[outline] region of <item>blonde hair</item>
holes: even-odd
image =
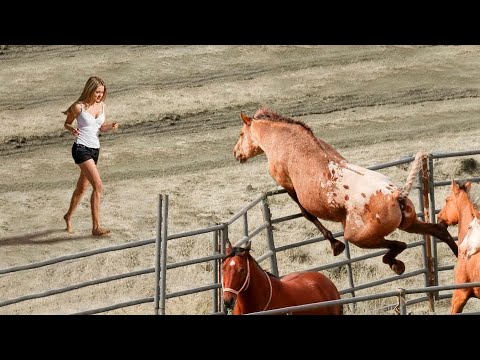
[[[85,103],[93,97],[96,90],[99,86],[104,86],[104,93],[101,101],[105,100],[107,93],[107,88],[104,81],[100,78],[96,76],[91,76],[87,81],[81,94],[79,98],[66,109],[68,110],[63,111],[63,114],[67,115],[77,103],[82,102],[80,103]]]

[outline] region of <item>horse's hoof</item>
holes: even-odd
[[[391,269],[398,275],[402,275],[403,274],[405,270],[405,266],[403,262],[397,259],[395,263],[391,265]]]
[[[332,247],[334,256],[337,256],[343,252],[345,248],[345,244],[340,241],[337,240],[333,246]]]

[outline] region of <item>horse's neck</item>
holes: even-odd
[[[459,243],[461,243],[466,235],[468,231],[468,227],[472,220],[473,220],[473,216],[472,212],[474,212],[478,218],[479,215],[478,210],[476,210],[472,203],[468,200],[469,201],[468,206],[466,206],[458,207],[459,211],[458,234],[458,239]]]
[[[250,313],[264,310],[267,305],[271,300],[271,289],[269,281],[270,280],[272,286],[279,280],[270,276],[254,261],[250,261],[250,284],[246,290],[239,293],[237,301],[238,305],[242,310],[242,313]]]
[[[296,151],[303,151],[307,152],[311,155],[312,149],[319,150],[323,155],[318,159],[327,163],[330,161],[341,161],[346,159],[341,155],[329,144],[317,138],[307,130],[302,128],[300,125],[278,122],[274,122],[266,120],[258,120],[253,123],[252,131],[254,132],[256,140],[266,155],[269,161],[276,161],[280,162],[285,160],[284,156],[291,156],[291,146],[294,146]],[[316,151],[313,155],[320,155]]]

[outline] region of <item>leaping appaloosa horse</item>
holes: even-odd
[[[425,153],[419,152],[415,158],[405,184],[402,188],[397,188],[385,175],[350,163],[330,145],[315,137],[311,129],[303,123],[281,115],[264,108],[257,110],[253,118],[241,113],[243,124],[238,141],[233,149],[234,157],[242,163],[248,159],[265,152],[268,161],[269,171],[276,182],[286,190],[290,196],[299,206],[304,217],[313,223],[330,243],[335,256],[340,254],[346,246],[333,237],[331,232],[322,225],[318,218],[342,223],[344,230],[344,239],[361,248],[386,248],[390,250],[381,259],[397,274],[402,274],[405,270],[405,263],[395,258],[408,246],[404,242],[384,239],[397,228],[410,233],[430,234],[447,243],[457,257],[458,247],[444,225],[421,222],[417,217],[414,206],[408,196]]]

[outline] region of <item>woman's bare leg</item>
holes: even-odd
[[[73,234],[73,228],[71,222],[71,218],[80,201],[88,186],[89,182],[85,175],[81,172],[75,189],[72,195],[69,208],[67,212],[64,216],[64,220],[66,221],[66,231]]]
[[[97,236],[101,236],[109,233],[111,230],[100,228],[99,216],[100,200],[103,189],[102,181],[96,165],[92,159],[90,159],[80,164],[80,167],[84,175],[89,181],[93,188],[91,199],[92,229],[92,234]]]

